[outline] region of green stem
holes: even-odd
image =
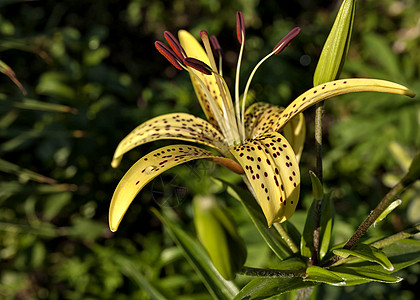
[[[315,115],[315,139],[316,161],[316,168],[315,173],[322,185],[323,178],[322,155],[322,128],[323,106],[323,102],[316,104]],[[310,265],[317,265],[318,263],[319,252],[320,236],[320,228],[321,210],[322,200],[315,200],[315,225],[313,237],[313,246],[311,249],[311,258]]]
[[[420,232],[420,224],[418,224],[413,227],[395,234],[383,239],[371,244],[371,246],[372,246],[379,249],[394,243],[400,240],[405,239],[411,237]]]
[[[372,246],[379,249],[385,247],[394,243],[400,240],[402,240],[411,237],[420,232],[420,224],[419,224],[414,227],[400,232],[388,237],[373,243],[370,245]],[[340,265],[357,258],[352,256],[351,257],[345,258],[338,261],[332,265],[330,266],[336,266]]]
[[[272,277],[270,278],[279,277],[302,277],[306,275],[305,270],[286,270],[272,269],[258,268],[243,266],[241,270],[237,273],[239,274],[247,276],[260,277]]]
[[[414,181],[406,176],[386,194],[377,206],[369,215],[356,231],[350,238],[343,247],[343,249],[351,249],[377,219],[382,213],[402,191],[410,185]],[[330,266],[343,259],[336,255],[326,262],[323,266],[326,267]]]
[[[287,244],[292,251],[294,253],[298,253],[299,251],[298,247],[295,244],[291,238],[280,223],[274,223],[274,225],[273,225],[282,238]]]

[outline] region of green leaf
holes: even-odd
[[[331,238],[334,219],[334,208],[331,197],[326,196],[322,202],[321,208],[320,231],[320,247],[319,251],[320,259],[323,259],[329,250]]]
[[[0,73],[2,73],[10,78],[11,81],[20,89],[23,94],[26,94],[26,90],[25,89],[21,83],[17,78],[16,75],[12,69],[5,63],[1,60],[0,61]]]
[[[312,187],[313,195],[314,199],[319,201],[323,199],[324,195],[322,183],[321,182],[313,171],[309,171]]]
[[[228,192],[235,198],[240,201],[245,208],[247,212],[257,229],[265,241],[270,248],[280,259],[284,259],[290,256],[292,252],[285,242],[280,236],[274,227],[267,227],[267,222],[265,217],[260,207],[250,192],[239,187],[233,184],[231,184],[221,179],[214,179],[220,181],[228,186]]]
[[[338,255],[345,258],[351,255],[366,260],[380,264],[385,270],[391,271],[395,270],[392,264],[387,257],[384,252],[372,246],[364,244],[357,244],[351,249],[339,249],[333,250],[334,254]]]
[[[345,286],[361,284],[374,281],[376,282],[389,283],[396,283],[402,280],[402,278],[385,273],[374,270],[372,270],[368,267],[355,267],[337,266],[339,267],[334,267],[329,270],[341,278],[346,282],[338,285],[345,285]]]
[[[167,299],[153,284],[148,281],[146,277],[142,275],[138,268],[134,263],[127,259],[120,256],[114,257],[115,261],[121,268],[123,273],[129,278],[136,282],[140,288],[144,289],[152,299],[161,300],[165,300]]]
[[[0,158],[0,171],[12,174],[18,176],[21,180],[25,181],[30,180],[36,181],[41,183],[56,184],[56,180],[37,173],[14,164]]]
[[[60,112],[76,114],[78,109],[64,105],[40,101],[28,98],[16,99],[7,97],[5,94],[0,94],[1,108],[3,110],[9,109],[12,107],[22,109],[42,111]]]
[[[340,285],[345,284],[345,281],[339,276],[335,274],[335,273],[320,267],[316,266],[309,266],[306,270],[307,275],[304,279],[304,281],[312,281],[321,283],[325,283],[335,285]]]
[[[252,300],[265,299],[288,292],[294,290],[318,285],[318,283],[311,281],[305,281],[301,278],[297,277],[293,277],[289,278],[285,277],[279,277],[275,278],[257,278],[248,283],[236,296],[233,300]]]
[[[200,244],[192,238],[176,224],[172,222],[166,217],[160,214],[157,210],[153,209],[153,212],[162,222],[172,238],[175,242],[183,251],[185,256],[201,278],[206,287],[213,297],[215,299],[232,299],[236,295],[238,291],[236,287],[233,283],[226,280],[219,274],[211,262],[206,252]]]
[[[356,268],[360,268],[369,267],[370,270],[377,271],[381,271],[390,274],[398,271],[416,263],[420,262],[420,241],[411,239],[403,239],[405,240],[400,240],[390,245],[386,246],[381,249],[385,254],[394,267],[394,271],[384,271],[382,266],[365,261],[361,262],[349,262],[344,265],[349,266]]]
[[[316,213],[316,205],[317,201],[313,201],[308,211],[304,228],[301,241],[301,255],[310,258],[312,254],[311,252],[311,248],[313,244],[313,237],[315,225]]]
[[[247,255],[247,249],[241,237],[238,233],[236,224],[233,222],[233,218],[223,206],[219,204],[221,199],[217,199],[211,195],[198,195],[193,198],[194,218],[194,222],[197,235],[201,243],[206,250],[213,264],[222,276],[228,280],[233,280],[238,272],[242,267],[245,262]]]
[[[420,177],[420,152],[418,152],[411,163],[409,170],[406,176],[409,180],[413,182],[419,179]]]
[[[374,224],[375,225],[379,222],[381,221],[390,213],[396,208],[400,205],[401,205],[402,201],[403,200],[400,199],[393,201],[380,215],[376,220]]]

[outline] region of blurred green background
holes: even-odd
[[[258,0],[92,1],[71,0],[55,1],[0,0],[0,60],[12,68],[26,91],[26,95],[4,74],[0,79],[0,299],[150,299],[149,292],[158,292],[169,299],[210,299],[203,284],[149,209],[153,207],[167,211],[193,233],[191,201],[194,194],[213,190],[232,210],[249,250],[247,265],[262,267],[275,265],[275,259],[237,202],[209,182],[209,175],[230,177],[232,181],[239,179],[216,166],[201,162],[188,164],[166,173],[147,185],[131,206],[118,231],[112,234],[107,227],[108,205],[118,181],[133,162],[164,142],[147,144],[127,154],[119,168],[113,170],[110,165],[113,152],[121,139],[140,123],[159,114],[180,111],[203,116],[186,73],[177,72],[154,48],[154,40],[163,40],[163,30],[174,32],[184,27],[197,35],[202,28],[217,36],[224,52],[224,72],[232,83],[239,46],[235,37],[235,12],[240,9],[244,13],[247,30],[246,52],[242,69],[242,85],[255,64],[294,26],[300,26],[303,32],[284,53],[263,66],[255,76],[252,87],[256,99],[284,106],[310,87],[316,63],[341,1],[319,0],[296,0],[281,6],[281,1]],[[325,141],[324,156],[325,183],[334,200],[336,211],[335,242],[343,242],[389,189],[403,174],[420,144],[420,107],[417,100],[394,95],[364,93],[342,96],[326,103],[324,137]],[[415,0],[367,0],[358,2],[352,42],[342,77],[368,77],[392,80],[405,85],[420,94],[420,3]],[[398,274],[406,279],[395,285],[374,284],[343,288],[322,286],[316,292],[320,299],[415,299],[414,288],[419,281],[420,268],[418,264]],[[388,235],[420,222],[420,186],[416,185],[402,195],[403,204],[387,221],[368,232],[371,237]],[[302,198],[292,222],[300,229],[311,200],[311,189],[308,170],[314,169],[313,108],[305,112],[308,135],[301,163],[302,183]],[[238,277],[235,282],[240,286],[246,283],[247,278]]]

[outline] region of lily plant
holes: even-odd
[[[190,75],[195,92],[207,120],[184,112],[166,114],[146,121],[133,130],[120,142],[113,157],[112,166],[117,168],[123,155],[135,147],[150,142],[163,139],[179,140],[196,143],[213,149],[213,151],[191,145],[179,144],[162,147],[143,156],[128,170],[119,183],[112,197],[109,214],[109,226],[112,231],[116,231],[129,206],[144,186],[164,171],[191,160],[206,159],[227,167],[234,172],[242,175],[244,181],[257,200],[266,218],[269,227],[274,223],[283,222],[292,216],[299,200],[300,176],[298,163],[303,147],[305,136],[305,123],[302,112],[308,108],[331,97],[354,92],[370,91],[415,96],[406,86],[383,80],[359,78],[342,79],[323,83],[308,90],[299,96],[284,108],[264,102],[256,102],[247,108],[247,98],[252,79],[258,69],[267,59],[284,51],[302,30],[298,27],[291,30],[253,69],[247,81],[242,96],[239,91],[240,69],[245,43],[245,25],[242,13],[237,11],[237,38],[240,44],[234,90],[232,95],[222,73],[222,50],[215,36],[209,37],[206,31],[201,31],[200,35],[203,46],[188,32],[184,30],[179,31],[178,36],[179,40],[169,32],[165,32],[164,36],[169,46],[159,41],[154,44],[157,49],[176,69],[187,71]]]

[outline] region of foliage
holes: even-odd
[[[0,2],[0,69],[0,110],[0,299],[211,299],[211,295],[222,292],[227,299],[238,285],[242,297],[258,290],[255,298],[278,294],[282,286],[292,289],[316,285],[314,294],[327,299],[372,298],[392,299],[397,296],[413,300],[420,272],[418,262],[420,242],[412,237],[416,230],[407,230],[396,243],[384,245],[376,237],[384,237],[414,226],[419,220],[419,187],[415,184],[401,195],[402,204],[369,231],[358,248],[345,253],[331,249],[330,245],[343,243],[388,190],[388,185],[395,183],[405,175],[419,145],[419,101],[380,94],[357,94],[326,104],[324,140],[325,198],[323,209],[332,217],[324,220],[322,255],[327,260],[336,253],[357,257],[326,272],[312,267],[307,278],[250,278],[239,274],[232,283],[212,274],[203,285],[203,274],[211,264],[194,236],[192,206],[192,196],[205,192],[215,194],[224,201],[234,218],[248,249],[247,265],[280,269],[304,266],[304,259],[278,260],[293,253],[283,240],[272,238],[276,229],[261,226],[261,217],[252,213],[258,208],[249,196],[238,198],[238,177],[208,163],[190,163],[158,178],[149,184],[133,204],[117,234],[109,232],[107,223],[108,205],[117,181],[140,154],[148,153],[154,146],[146,145],[128,154],[119,170],[110,167],[113,152],[118,143],[131,129],[152,116],[175,111],[201,113],[187,76],[177,74],[155,51],[153,42],[162,38],[163,30],[175,31],[182,27],[196,33],[203,28],[218,36],[226,55],[225,71],[233,74],[238,46],[233,34],[235,10],[243,10],[250,34],[247,43],[247,60],[241,71],[248,74],[253,63],[295,25],[302,27],[302,33],[284,55],[255,75],[253,90],[258,99],[285,106],[296,96],[311,87],[314,69],[337,8],[337,1],[299,1],[282,8],[278,1],[235,0],[201,1],[181,0],[167,1],[32,1],[12,0]],[[418,21],[420,5],[414,1],[369,1],[359,1],[354,23],[353,38],[343,73],[352,77],[376,77],[400,82],[419,93]],[[303,197],[294,216],[285,228],[295,245],[305,246],[305,216],[311,205],[311,181],[307,171],[314,168],[312,112],[307,111],[308,136],[301,162]],[[201,271],[184,256],[189,248],[200,253]],[[399,283],[359,285],[341,288],[337,276],[355,284],[371,281]],[[328,228],[334,214],[334,230],[330,236]],[[152,206],[163,213],[150,214]],[[295,291],[278,298],[293,297]],[[334,203],[335,213],[328,205]]]

